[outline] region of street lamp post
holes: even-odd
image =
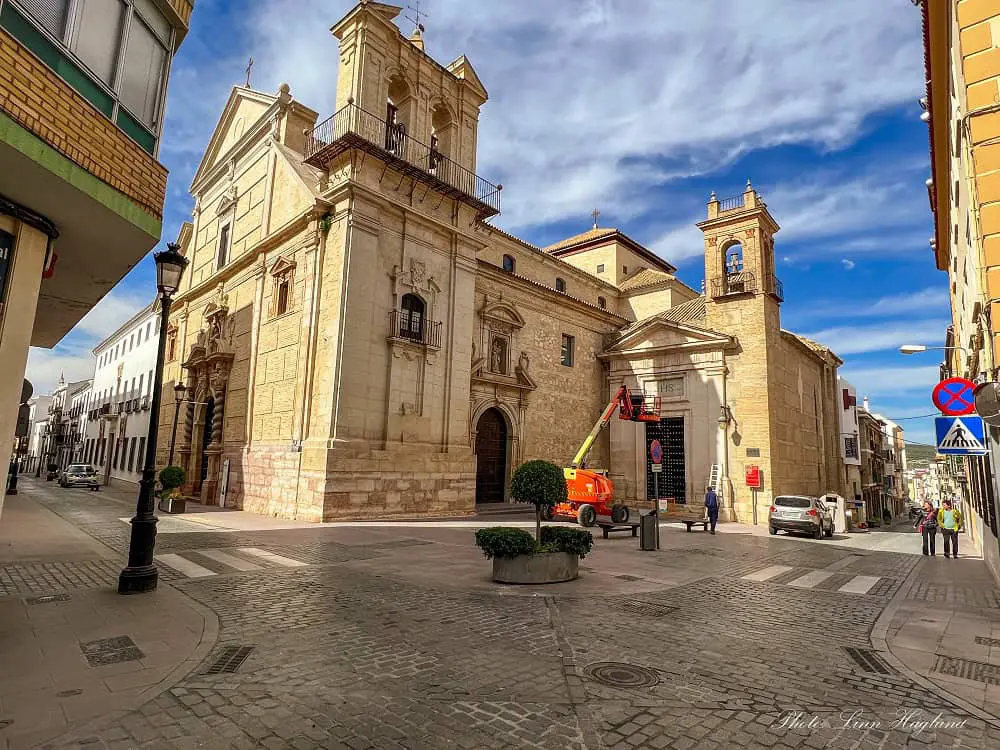
[[[181,403],[183,402],[186,391],[186,387],[182,382],[178,382],[174,387],[175,397],[175,411],[169,447],[169,454],[167,462],[167,466],[172,466],[175,446],[176,435],[179,417],[179,411]]]
[[[125,594],[149,592],[157,589],[158,573],[153,561],[157,521],[154,511],[155,460],[159,418],[160,396],[168,319],[171,299],[179,287],[180,280],[188,260],[178,252],[180,246],[170,243],[166,251],[154,254],[157,276],[157,286],[161,308],[161,317],[149,423],[144,461],[137,502],[136,514],[131,521],[131,532],[127,566],[119,574],[118,593]]]

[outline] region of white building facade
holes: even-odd
[[[28,443],[22,472],[35,472],[38,468],[41,457],[45,449],[45,430],[48,423],[49,410],[52,400],[52,395],[37,395],[29,399],[29,422]]]
[[[857,410],[857,399],[855,387],[842,377],[838,377],[839,395],[838,404],[840,408],[841,434],[841,441],[840,448],[844,466],[845,478],[845,486],[849,499],[862,499],[861,456],[859,426]]]
[[[87,425],[80,460],[91,463],[97,468],[103,484],[137,485],[140,478],[148,430],[153,376],[156,360],[159,326],[159,309],[154,302],[139,312],[93,350],[96,360],[93,386],[86,415]]]

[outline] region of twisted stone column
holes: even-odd
[[[225,401],[225,390],[221,389],[216,392],[215,397],[212,425],[212,446],[221,446],[222,440],[223,421]]]

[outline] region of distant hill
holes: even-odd
[[[936,449],[930,446],[909,444],[906,447],[906,454],[908,466],[916,463],[923,464],[927,464],[933,462],[936,456]]]

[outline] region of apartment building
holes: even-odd
[[[159,334],[159,306],[155,303],[147,306],[94,348],[93,353],[96,359],[93,386],[87,411],[81,459],[95,465],[105,484],[137,485],[141,477],[142,459],[149,425],[151,397]]]
[[[838,376],[840,417],[841,423],[841,452],[844,468],[844,486],[848,498],[858,500],[862,495],[861,457],[860,446],[860,431],[858,415],[856,388],[842,377]]]
[[[170,63],[188,29],[194,0],[0,0],[0,453],[10,454],[29,345],[51,348],[160,240],[167,171],[158,160]],[[6,482],[7,464],[3,463],[1,480]]]
[[[948,274],[952,322],[946,333],[947,356],[942,368],[942,376],[964,376],[979,382],[995,382],[998,378],[996,346],[1000,332],[1000,0],[919,0],[923,23],[927,88],[921,119],[929,124],[931,173],[927,183],[930,207],[934,221],[934,232],[930,242],[938,269]],[[1000,427],[988,429],[990,455],[961,458],[967,491],[967,527],[972,537],[981,540],[985,560],[996,578],[1000,579],[1000,532],[998,522],[996,468],[1000,459]]]

